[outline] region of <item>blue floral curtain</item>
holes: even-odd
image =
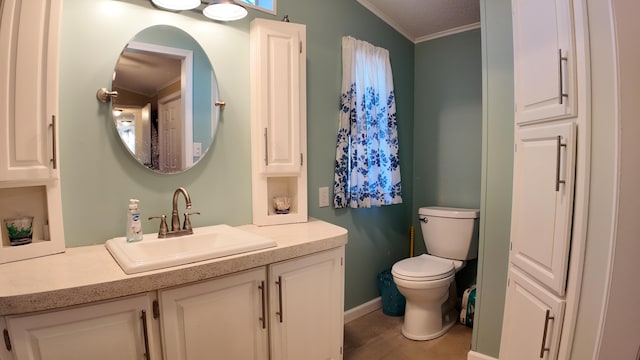
[[[334,207],[339,208],[349,207],[361,208],[402,203],[396,113],[393,81],[388,51],[351,37],[342,37],[343,75],[339,125],[337,140],[334,186]]]

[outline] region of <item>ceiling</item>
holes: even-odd
[[[362,5],[384,21],[412,42],[417,43],[452,34],[473,29],[480,27],[480,17],[479,0],[356,0]]]

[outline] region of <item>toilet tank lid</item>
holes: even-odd
[[[479,209],[470,209],[462,208],[444,207],[433,206],[429,207],[423,207],[419,208],[419,214],[422,215],[450,218],[478,218],[480,213]]]

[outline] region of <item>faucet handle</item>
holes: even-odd
[[[161,216],[153,216],[148,218],[148,220],[159,218],[161,219],[160,223],[160,227],[158,233],[158,237],[161,238],[166,237],[168,230],[166,219],[166,215],[162,214]]]
[[[200,212],[194,212],[188,213],[190,212],[185,212],[184,215],[184,219],[183,230],[187,230],[191,231],[192,230],[192,226],[190,220],[190,215],[200,215]]]

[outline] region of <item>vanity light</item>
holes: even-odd
[[[164,9],[177,11],[194,9],[201,5],[201,0],[152,0],[153,4]]]
[[[247,14],[247,10],[241,5],[232,0],[212,0],[208,6],[203,10],[203,15],[211,19],[219,21],[229,21],[238,20],[244,18]]]

